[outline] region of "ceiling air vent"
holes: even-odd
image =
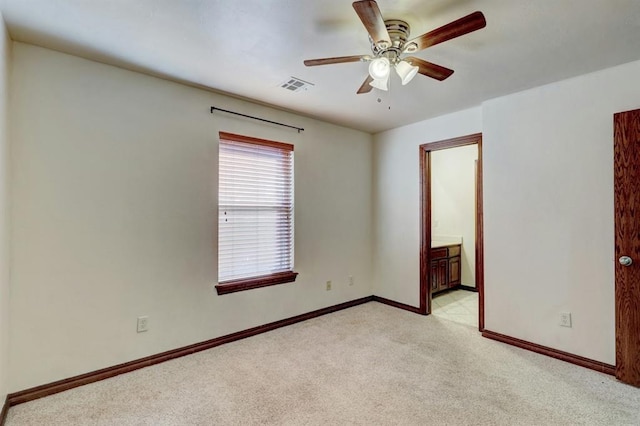
[[[300,79],[292,76],[286,81],[281,84],[280,87],[293,92],[299,92],[306,91],[313,87],[315,84]]]

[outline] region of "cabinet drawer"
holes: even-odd
[[[448,257],[459,256],[461,251],[461,246],[459,245],[455,246],[453,246],[448,248]]]
[[[433,259],[444,258],[448,257],[447,254],[447,249],[448,248],[444,247],[443,248],[439,248],[431,249],[431,258]]]

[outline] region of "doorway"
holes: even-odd
[[[428,314],[432,314],[432,295],[434,291],[441,290],[440,276],[448,277],[451,271],[449,265],[455,265],[456,257],[456,245],[450,246],[454,249],[447,249],[447,260],[434,259],[435,253],[432,249],[433,236],[432,207],[432,152],[473,145],[477,145],[477,164],[475,172],[475,284],[478,294],[478,331],[484,331],[484,274],[483,255],[482,162],[482,133],[465,136],[424,144],[420,146],[420,250],[420,311]],[[440,273],[440,263],[444,272]]]
[[[614,114],[614,190],[615,254],[616,262],[615,273],[616,357],[616,377],[623,382],[640,387],[640,110],[635,110]]]

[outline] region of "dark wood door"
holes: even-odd
[[[448,288],[448,282],[447,278],[448,272],[448,259],[442,259],[438,261],[437,273],[438,287],[438,291],[444,290]]]
[[[457,256],[449,259],[449,287],[454,287],[460,284],[461,280],[461,257]]]
[[[615,274],[616,329],[616,377],[623,382],[640,387],[640,109],[614,114],[614,187],[615,219],[615,255],[616,259]]]
[[[436,260],[431,262],[430,268],[431,274],[431,286],[432,292],[437,292],[439,288],[438,275],[438,261]]]

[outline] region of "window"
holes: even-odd
[[[222,294],[295,281],[297,273],[293,272],[293,145],[220,132],[219,180],[218,273],[217,294]]]

